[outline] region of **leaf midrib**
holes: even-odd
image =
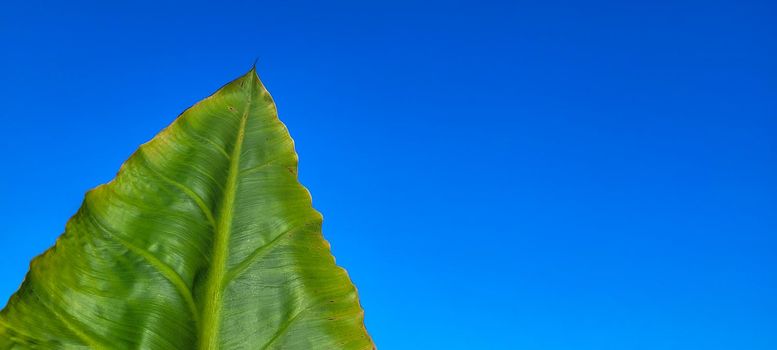
[[[218,339],[221,308],[223,303],[221,302],[226,273],[226,268],[235,197],[237,186],[237,180],[247,118],[251,108],[253,93],[253,82],[251,80],[245,110],[241,118],[237,138],[230,157],[230,165],[223,199],[220,207],[215,229],[213,249],[211,256],[211,264],[206,282],[204,304],[202,310],[202,322],[199,328],[198,349],[203,350],[213,350],[218,349]]]

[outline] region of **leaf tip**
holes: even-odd
[[[243,78],[247,79],[252,82],[261,84],[261,81],[259,77],[257,72],[256,65],[258,61],[258,56],[253,62],[250,70],[245,74],[244,74]]]
[[[253,62],[251,71],[256,72],[256,65],[259,59],[258,56],[256,57],[255,58]]]

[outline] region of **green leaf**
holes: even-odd
[[[297,180],[297,155],[286,127],[280,122],[272,99],[253,69],[181,114],[173,123],[140,148],[123,164],[115,179],[88,192],[79,211],[68,221],[65,232],[52,248],[33,260],[24,282],[0,314],[0,349],[375,349],[363,325],[363,314],[355,289],[345,271],[337,266],[321,233],[322,216],[312,207],[310,194]]]

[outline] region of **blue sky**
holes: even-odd
[[[301,177],[325,218],[324,234],[359,289],[368,328],[380,349],[620,349],[777,349],[777,42],[776,5],[767,1],[521,1],[185,2],[7,2],[0,13],[0,93],[2,125],[0,179],[0,298],[4,302],[20,284],[31,258],[51,246],[79,205],[86,190],[110,180],[126,158],[186,108],[250,68],[253,59],[298,147]]]

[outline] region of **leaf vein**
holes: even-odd
[[[94,215],[88,215],[96,226],[103,231],[106,237],[114,240],[145,260],[174,286],[184,300],[190,313],[191,313],[196,326],[199,322],[199,315],[193,297],[191,290],[181,276],[172,267],[155,257],[151,252],[128,241],[118,235],[111,229],[106,226]]]
[[[148,169],[164,181],[174,186],[183,192],[192,199],[204,215],[205,215],[206,219],[212,227],[216,227],[216,222],[213,215],[212,211],[205,203],[199,195],[187,186],[165,175],[148,164],[149,165],[145,167]],[[147,164],[149,162],[146,160]]]
[[[302,316],[305,312],[309,310],[315,306],[315,303],[303,309],[298,312],[291,318],[285,321],[274,334],[270,340],[262,347],[262,350],[266,350],[279,339],[283,335],[289,330],[290,326]]]
[[[38,296],[36,291],[32,290],[32,293],[39,302],[40,300],[40,305],[46,309],[69,330],[85,344],[95,349],[108,349],[108,348],[103,341],[92,336],[82,329],[80,325],[78,326],[72,321],[63,315],[53,307],[45,302]]]
[[[229,243],[235,197],[237,190],[237,184],[242,146],[244,141],[245,131],[248,116],[251,108],[255,85],[254,80],[255,72],[251,78],[251,85],[247,94],[246,106],[241,118],[239,127],[230,158],[229,170],[219,214],[218,220],[215,226],[213,248],[209,272],[205,284],[205,293],[202,317],[203,325],[198,342],[198,349],[205,350],[214,350],[218,348],[219,328],[221,308],[221,301]]]
[[[302,225],[302,226],[291,228],[283,232],[264,245],[256,249],[247,257],[230,270],[225,278],[225,285],[241,275],[247,268],[270,252],[272,249],[286,238],[291,236],[294,233],[299,232],[312,225],[318,223],[317,221]]]

